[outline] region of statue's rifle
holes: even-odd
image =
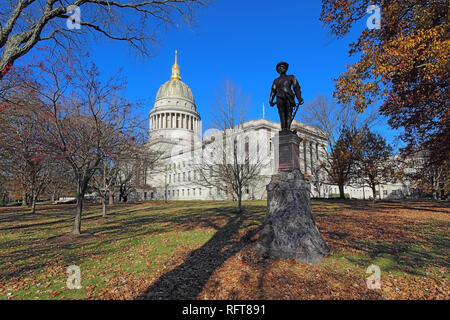
[[[292,116],[291,121],[292,122],[295,118],[295,117],[300,105],[301,105],[303,101],[299,101],[295,108],[296,108]]]

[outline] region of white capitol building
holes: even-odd
[[[192,90],[182,81],[176,55],[170,79],[161,86],[157,93],[153,109],[149,112],[149,147],[155,150],[164,151],[161,169],[151,174],[147,179],[152,182],[153,190],[146,198],[153,199],[164,199],[166,195],[169,200],[226,200],[230,197],[224,192],[212,186],[206,186],[199,183],[199,173],[196,169],[195,163],[209,157],[214,157],[214,153],[204,147],[214,139],[210,130],[203,132],[201,117],[197,110]],[[276,136],[280,129],[280,124],[266,119],[259,119],[243,122],[234,133],[238,141],[243,144],[243,150],[255,155],[263,165],[260,173],[261,179],[245,188],[243,199],[266,199],[266,187],[270,179],[271,175],[275,173],[275,151]],[[327,141],[322,131],[294,120],[293,127],[297,127],[303,140],[300,147],[300,159],[302,171],[306,176],[310,176],[315,163],[319,163],[324,155]]]
[[[170,79],[158,89],[153,109],[149,112],[149,148],[163,152],[164,156],[158,169],[146,175],[145,179],[152,187],[152,191],[137,190],[135,196],[140,199],[169,200],[231,200],[231,195],[213,186],[208,186],[200,183],[199,174],[196,163],[216,157],[218,153],[206,147],[214,140],[214,134],[209,130],[204,131],[192,91],[185,83],[181,81],[180,68],[177,62],[177,52]],[[266,199],[266,186],[269,182],[271,177],[276,171],[275,151],[277,142],[277,135],[280,129],[279,123],[263,119],[245,121],[232,133],[245,151],[261,161],[260,179],[245,188],[242,200]],[[328,198],[333,193],[337,193],[337,186],[324,183],[326,176],[316,176],[315,169],[323,160],[326,155],[327,138],[321,130],[294,120],[291,126],[297,129],[297,133],[302,139],[299,152],[300,156],[300,167],[306,178],[311,181],[311,196]],[[371,193],[370,188],[354,188],[349,186],[345,188],[345,192],[356,198],[362,198],[363,193],[367,199]]]

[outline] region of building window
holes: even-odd
[[[202,194],[202,190],[203,189],[199,188],[199,193],[200,197]]]
[[[186,174],[187,173],[183,172],[183,181],[186,181]]]
[[[185,192],[184,191],[186,190],[182,189],[182,195],[184,198]]]

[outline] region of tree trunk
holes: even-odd
[[[345,199],[344,186],[343,184],[339,184],[338,188],[339,187],[340,198],[339,196],[340,199]]]
[[[114,196],[113,192],[109,191],[109,205],[113,205],[114,203]]]
[[[26,191],[22,191],[22,206],[27,206],[27,196]]]
[[[105,198],[102,198],[102,217],[106,217],[106,202]]]
[[[81,232],[81,220],[83,205],[84,198],[84,194],[81,194],[77,195],[77,203],[75,219],[73,230],[72,234],[79,235]]]
[[[376,199],[376,187],[377,186],[373,185],[371,187],[373,194],[373,201],[377,200]]]
[[[364,182],[362,187],[363,189],[362,188],[363,194],[363,200],[365,200],[365,187]]]
[[[227,195],[227,199],[228,201],[232,201],[233,197],[232,194],[233,193],[231,187],[229,183],[227,183],[226,190]]]
[[[34,214],[36,211],[36,206],[37,198],[35,195],[32,199],[31,208],[31,214]]]

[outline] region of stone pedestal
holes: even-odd
[[[320,263],[323,258],[330,250],[321,236],[313,218],[310,199],[310,184],[305,180],[303,175],[298,168],[299,164],[298,157],[298,140],[291,136],[286,139],[290,146],[283,152],[282,145],[283,139],[280,135],[280,157],[278,173],[273,175],[271,181],[267,186],[267,199],[268,203],[267,212],[264,228],[253,250],[261,254],[277,258],[292,258],[304,263],[315,264]],[[297,144],[297,150],[292,150],[291,146]],[[285,152],[286,154],[286,160],[282,157]]]

